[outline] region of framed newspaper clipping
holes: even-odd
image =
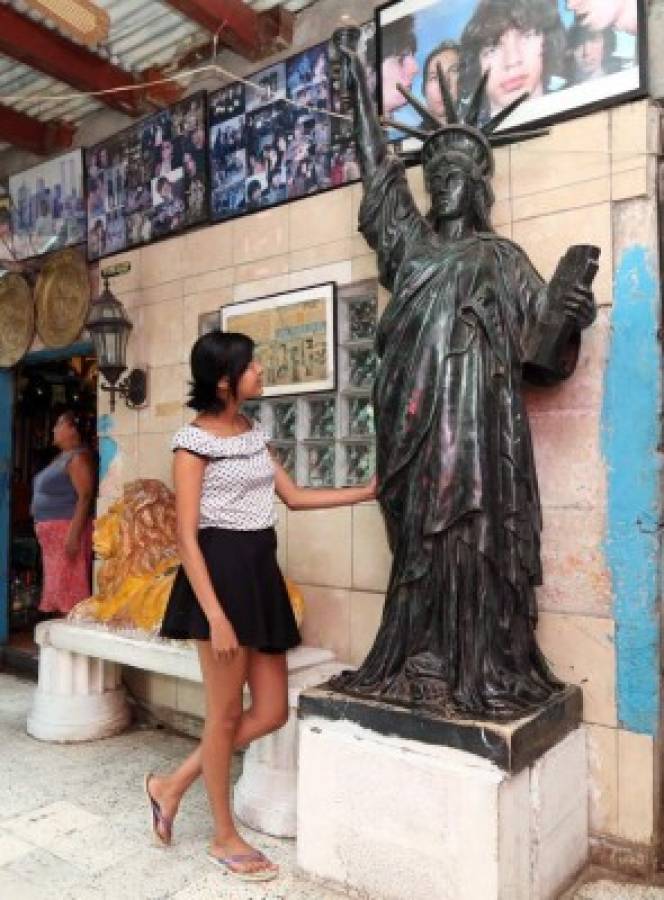
[[[245,333],[254,340],[256,357],[264,367],[264,397],[331,391],[336,389],[335,328],[335,283],[331,282],[224,306],[220,309],[222,330]]]

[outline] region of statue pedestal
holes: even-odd
[[[588,856],[588,792],[585,732],[580,726],[582,706],[580,689],[571,688],[534,716],[505,725],[484,721],[455,721],[378,702],[356,699],[321,688],[304,692],[300,699],[300,738],[297,852],[299,866],[307,873],[365,893],[378,900],[551,900],[575,878]]]

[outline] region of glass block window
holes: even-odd
[[[336,393],[314,394],[295,397],[266,398],[245,404],[244,413],[259,422],[268,435],[273,453],[297,483],[304,486],[327,487],[361,484],[370,479],[375,467],[374,415],[371,397],[377,362],[374,350],[374,341],[378,315],[376,281],[370,280],[339,287],[337,294],[337,354],[338,388]]]

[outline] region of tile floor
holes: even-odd
[[[163,730],[139,727],[115,738],[90,743],[63,745],[41,743],[28,737],[24,728],[34,684],[0,672],[0,900],[232,900],[337,900],[351,895],[338,893],[332,887],[305,879],[295,869],[295,843],[246,831],[247,838],[282,866],[280,879],[263,885],[241,883],[213,868],[204,858],[209,829],[209,812],[201,784],[191,789],[176,824],[176,844],[168,850],[151,844],[147,808],[142,790],[143,772],[169,768],[192,748],[192,741]],[[583,885],[565,896],[575,900],[664,900],[664,889],[599,880]]]

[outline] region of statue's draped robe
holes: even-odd
[[[457,240],[442,240],[415,207],[401,162],[390,156],[366,186],[359,228],[378,255],[380,281],[393,295],[378,327],[377,348],[380,361],[374,389],[379,500],[385,519],[393,563],[382,622],[372,650],[358,672],[342,674],[336,685],[351,692],[479,714],[510,715],[546,700],[559,685],[551,675],[535,643],[536,604],[533,586],[541,582],[540,545],[541,513],[529,425],[521,392],[522,370],[535,324],[546,313],[547,287],[518,246],[489,232]]]

